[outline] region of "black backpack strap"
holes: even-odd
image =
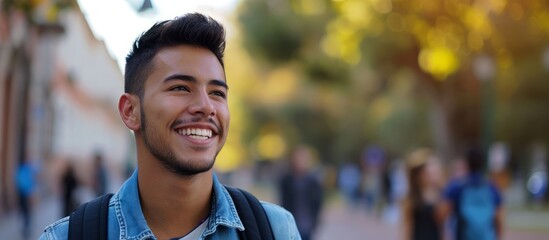
[[[108,207],[110,199],[113,195],[111,192],[79,206],[70,216],[69,220],[68,239],[71,240],[107,240],[108,218]]]
[[[258,239],[265,240],[274,240],[274,236],[271,227],[270,223],[263,207],[257,198],[248,192],[234,187],[225,186],[232,198],[237,211],[244,226],[245,230],[244,232],[240,232],[240,238],[252,240]]]

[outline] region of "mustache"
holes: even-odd
[[[206,122],[212,124],[216,129],[218,133],[222,131],[221,130],[218,124],[211,118],[195,117],[191,117],[193,118],[185,119],[177,119],[172,123],[171,128],[175,128],[179,125],[182,124],[197,123],[202,122]]]

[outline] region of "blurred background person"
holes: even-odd
[[[75,170],[72,161],[68,161],[65,168],[61,178],[62,198],[62,205],[63,209],[62,216],[69,216],[72,212],[79,204],[75,196],[75,192],[78,187],[78,181],[75,174]]]
[[[487,157],[488,169],[488,175],[500,192],[506,191],[510,184],[510,179],[509,172],[507,167],[509,160],[509,150],[505,143],[498,142],[491,145],[488,151]]]
[[[481,240],[502,239],[503,225],[503,218],[502,197],[497,187],[490,181],[484,177],[484,168],[485,158],[483,152],[477,148],[471,148],[467,153],[466,157],[468,172],[466,177],[449,182],[444,194],[445,201],[442,206],[441,214],[444,219],[451,215],[455,218],[455,228],[452,232],[455,240]]]
[[[406,199],[406,195],[408,191],[408,182],[405,163],[402,159],[396,159],[391,162],[392,167],[388,177],[390,178],[391,186],[390,190],[389,195],[390,202],[385,206],[383,219],[384,218],[385,222],[392,224],[398,223],[401,218],[401,209],[403,201]]]
[[[459,183],[463,181],[468,175],[468,165],[466,159],[462,156],[455,158],[450,165],[448,169],[448,185]],[[457,224],[456,218],[452,215],[451,215],[445,219],[443,224],[444,232],[444,237],[451,237],[452,240],[455,235],[455,231]],[[448,186],[445,187],[448,188]]]
[[[393,202],[393,197],[392,195],[394,184],[392,176],[393,170],[392,161],[386,160],[381,167],[381,202],[380,204],[382,209],[384,210],[391,206]]]
[[[321,182],[313,170],[314,154],[312,149],[307,146],[301,145],[291,152],[289,159],[289,171],[281,179],[279,184],[281,201],[281,205],[292,213],[296,221],[299,232],[303,240],[313,239],[314,233],[318,225],[323,201],[323,191]]]
[[[107,193],[107,172],[104,161],[102,153],[98,151],[97,150],[94,154],[93,159],[94,168],[93,185],[93,189],[96,196],[101,196]]]
[[[442,234],[441,227],[442,219],[440,215],[439,205],[441,198],[441,170],[437,159],[432,150],[428,149],[418,149],[411,153],[407,160],[409,183],[409,188],[408,197],[404,202],[403,210],[404,232],[404,239],[417,240],[437,240],[442,239]]]
[[[383,149],[377,146],[372,146],[367,148],[364,152],[363,159],[363,167],[362,190],[363,196],[366,206],[366,210],[368,214],[373,213],[377,219],[379,215],[382,198],[383,173],[382,171],[385,164],[385,158],[384,154]]]
[[[549,185],[547,173],[548,173],[546,148],[538,144],[532,147],[531,160],[531,166],[529,167],[528,176],[526,183],[526,189],[528,192],[528,197],[529,205],[534,208],[539,209],[545,207],[547,203],[548,189]]]
[[[15,177],[16,177],[15,181],[16,183],[18,195],[18,203],[23,223],[22,228],[22,233],[23,239],[30,239],[30,232],[32,221],[32,198],[35,191],[36,185],[37,169],[33,166],[31,162],[27,160],[24,160],[19,163]]]
[[[351,211],[355,211],[359,204],[360,196],[360,188],[359,190],[360,185],[361,175],[360,169],[356,163],[352,161],[349,161],[342,166],[339,172],[338,181],[338,186],[346,202],[347,207]]]

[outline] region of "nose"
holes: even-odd
[[[216,112],[215,106],[213,105],[212,101],[207,93],[202,91],[200,92],[195,94],[195,96],[191,105],[188,110],[194,115],[203,115],[204,117],[208,117],[215,116]]]

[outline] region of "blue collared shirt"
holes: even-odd
[[[149,239],[156,239],[151,230],[148,226],[142,212],[139,196],[137,171],[135,171],[131,177],[123,184],[118,193],[114,194],[109,203],[108,239],[140,240]],[[227,191],[214,174],[213,177],[213,196],[212,207],[206,228],[199,239],[238,239],[238,232],[245,229],[235,207],[234,203]],[[294,218],[288,211],[274,204],[265,202],[261,202],[269,220],[272,228],[275,239],[301,239],[298,232]],[[68,233],[69,217],[65,217],[52,224],[45,229],[40,239],[45,240],[67,239]]]

